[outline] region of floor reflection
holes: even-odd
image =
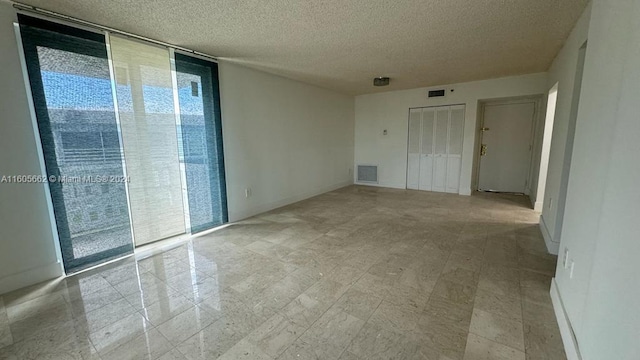
[[[514,358],[535,357],[563,358],[564,354],[548,293],[557,258],[548,254],[538,229],[537,214],[527,208],[527,198],[483,193],[470,197],[433,193],[357,187],[348,187],[242,221],[145,259],[129,258],[72,276],[23,289],[0,296],[0,359],[159,359],[233,359],[243,356],[261,359],[338,358],[360,359],[383,358],[425,358],[462,359],[466,352],[510,351]]]

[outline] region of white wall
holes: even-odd
[[[61,267],[58,262],[47,204],[44,184],[14,184],[0,183],[0,293],[60,275]],[[0,109],[0,175],[20,175],[40,174],[41,170],[32,123],[13,25],[15,14],[10,4],[0,1]]]
[[[622,360],[638,359],[640,352],[640,310],[638,303],[640,296],[640,265],[637,258],[640,253],[640,190],[640,163],[637,158],[640,153],[640,122],[637,117],[640,112],[640,25],[640,2],[636,0],[595,0],[593,4],[582,88],[560,248],[569,248],[570,259],[575,263],[573,276],[559,264],[555,280],[566,314],[575,333],[583,360],[617,359]]]
[[[548,249],[557,254],[561,235],[556,233],[558,214],[558,198],[560,193],[563,164],[565,163],[565,153],[573,98],[574,82],[578,57],[578,51],[587,39],[592,5],[588,5],[584,11],[558,55],[554,60],[549,70],[546,94],[558,82],[558,90],[555,117],[552,135],[547,175],[541,220],[541,227]]]
[[[525,75],[441,86],[436,88],[455,89],[453,93],[448,90],[444,98],[427,99],[427,88],[421,88],[357,96],[355,102],[355,164],[377,164],[379,168],[379,186],[398,188],[406,188],[408,116],[409,108],[418,107],[457,104],[466,104],[465,123],[460,190],[460,194],[469,195],[471,191],[474,147],[478,106],[479,100],[524,96],[543,94],[547,92],[547,73]],[[388,129],[388,135],[383,135],[383,129]]]
[[[337,188],[352,183],[354,124],[354,98],[292,80],[222,61],[220,65],[220,79],[227,186],[230,220],[236,220]],[[251,188],[251,197],[245,198],[245,188]]]
[[[557,82],[549,92],[546,102],[546,111],[543,116],[536,125],[535,157],[534,164],[535,168],[532,172],[531,190],[530,197],[535,211],[542,212],[542,208],[547,178],[551,144],[557,101]]]
[[[228,63],[222,61],[220,68],[221,94],[229,212],[231,221],[236,220],[296,201],[352,183],[354,124],[354,98],[294,81]],[[0,294],[61,275],[47,201],[46,187],[41,184],[0,184]],[[26,93],[13,26],[15,12],[9,3],[0,1],[0,115],[0,175],[41,174],[36,140]],[[252,196],[245,199],[244,192],[247,187],[252,188]]]

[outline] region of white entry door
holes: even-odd
[[[522,103],[500,104],[485,104],[483,119],[480,164],[478,189],[482,191],[497,191],[504,192],[525,193],[526,185],[529,174],[531,155],[532,130],[535,108],[535,102],[526,102]]]
[[[409,118],[409,125],[407,167],[407,188],[419,190],[458,193],[461,163],[462,148],[464,125],[464,104],[455,106],[447,106],[410,109]]]

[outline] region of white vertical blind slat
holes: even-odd
[[[177,138],[176,118],[169,50],[111,35],[110,40],[111,54],[117,81],[116,90],[122,134],[124,153],[130,178],[129,191],[133,229],[137,246],[154,241],[185,233],[185,224],[181,177]]]

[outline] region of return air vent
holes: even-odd
[[[437,90],[432,90],[428,91],[428,96],[429,98],[436,97],[444,97],[445,95],[445,91],[444,89],[441,89]]]
[[[377,165],[357,165],[357,182],[362,183],[378,183],[378,169]]]

